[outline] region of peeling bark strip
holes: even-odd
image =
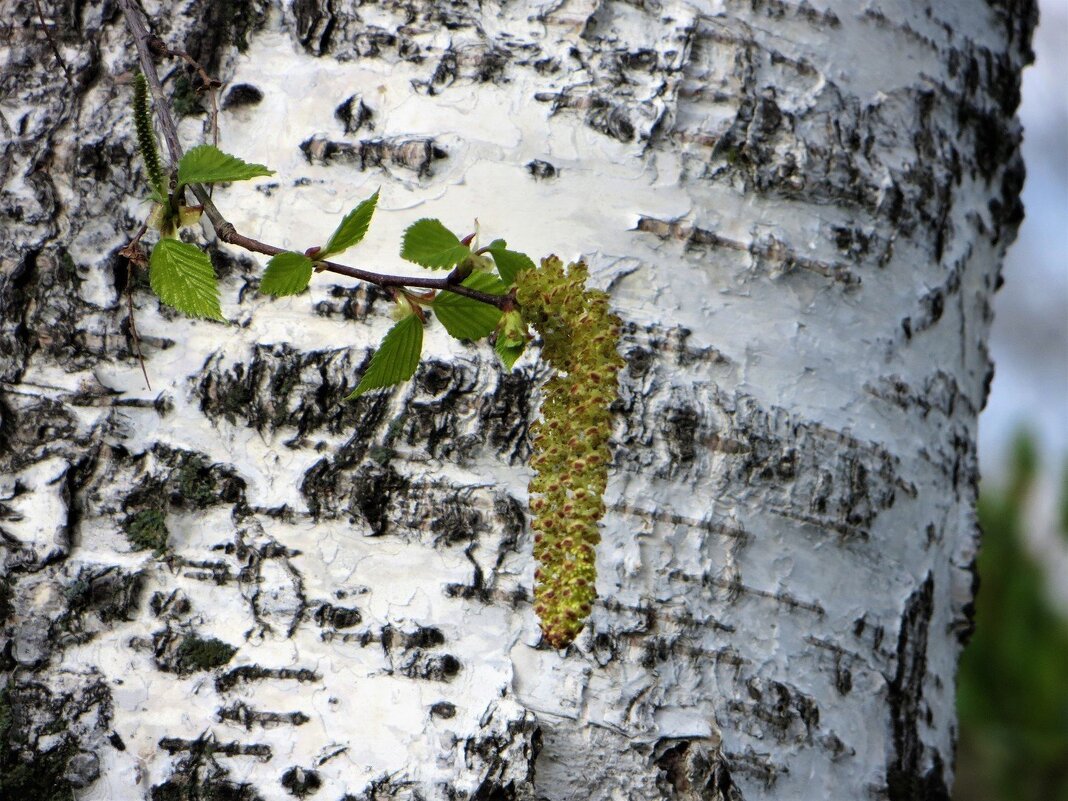
[[[508,233],[522,250],[586,259],[625,324],[615,446],[592,623],[565,653],[538,647],[526,505],[528,434],[543,370],[530,361],[503,375],[483,349],[439,342],[408,389],[339,405],[389,323],[375,289],[322,285],[301,297],[269,302],[255,293],[263,265],[214,245],[230,327],[173,318],[118,254],[141,224],[144,181],[128,110],[135,56],[111,4],[44,4],[15,0],[0,31],[0,644],[0,797],[134,798],[515,799],[946,799],[952,780],[954,669],[973,594],[976,419],[992,372],[985,345],[1001,258],[1021,219],[1019,129],[1014,115],[1036,13],[1034,3],[954,0],[920,13],[910,4],[588,0],[500,4],[269,2],[146,4],[155,33],[223,80],[222,138],[241,156],[279,170],[275,184],[217,190],[220,208],[298,249],[322,240],[339,208],[382,187],[381,225],[400,228],[416,214]],[[166,60],[160,69],[191,146],[206,120],[193,71]],[[139,375],[124,292],[130,286],[153,393]],[[387,265],[397,254],[369,243],[359,253],[368,266]]]

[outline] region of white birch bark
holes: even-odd
[[[41,4],[52,38],[73,78],[68,84],[31,2],[4,3],[0,173],[0,426],[3,778],[25,798],[130,799],[443,799],[946,799],[952,781],[955,667],[974,597],[976,422],[992,372],[985,345],[1001,259],[1020,219],[1017,90],[1036,13],[1032,2],[566,0],[523,3],[195,2],[145,5],[156,33],[224,79],[221,147],[278,171],[275,178],[216,191],[216,201],[241,232],[297,250],[322,243],[345,211],[381,186],[380,212],[351,263],[396,272],[400,231],[426,215],[536,254],[586,259],[626,323],[624,372],[594,615],[575,645],[560,653],[541,645],[533,611],[525,436],[544,369],[530,356],[505,375],[486,346],[462,347],[429,330],[426,362],[409,388],[341,404],[390,321],[384,295],[318,275],[309,294],[274,302],[255,293],[264,260],[226,247],[214,248],[229,326],[177,318],[138,283],[134,298],[151,391],[132,352],[121,250],[148,211],[128,107],[136,56],[115,4]],[[163,520],[167,553],[132,550],[129,531]],[[217,667],[190,650],[195,637],[228,643]],[[186,146],[204,138],[202,113],[182,123]]]

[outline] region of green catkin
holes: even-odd
[[[621,321],[610,312],[607,294],[586,288],[587,266],[577,262],[565,268],[559,258],[544,259],[540,269],[529,270],[518,276],[516,296],[524,318],[543,337],[542,356],[557,372],[545,385],[540,422],[532,426],[532,465],[537,473],[529,486],[534,533],[535,579],[535,607],[544,636],[553,647],[561,648],[571,643],[583,627],[596,599],[595,551],[600,539],[598,524],[606,509],[603,500],[610,460],[611,404],[617,397],[617,375],[624,363],[617,350]]]
[[[139,72],[134,77],[134,92],[133,109],[139,149],[146,167],[150,184],[160,198],[166,197],[166,188],[152,124],[148,95],[147,79],[143,73]]]

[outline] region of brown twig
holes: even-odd
[[[198,75],[202,84],[202,89],[207,91],[212,107],[210,114],[210,123],[213,145],[218,146],[219,136],[218,119],[219,109],[216,91],[222,85],[220,81],[210,76],[204,68],[186,52],[168,47],[164,41],[157,36],[151,36],[149,43],[149,49],[161,55],[165,55],[184,60]]]
[[[482,292],[453,283],[449,277],[437,279],[383,274],[328,261],[317,261],[316,265],[318,269],[358,279],[385,288],[396,288],[411,287],[449,291],[498,307],[504,307],[506,297]],[[204,210],[220,240],[243,248],[249,251],[274,256],[287,250],[245,236],[236,231],[233,225],[224,219],[207,197],[202,187],[193,187],[194,194],[204,205]]]
[[[59,64],[64,72],[68,85],[73,86],[74,82],[71,72],[63,57],[55,40],[47,25],[39,0],[34,0],[34,4],[43,30],[48,41],[56,57]]]
[[[130,332],[135,351],[139,361],[148,390],[151,391],[151,385],[141,347],[139,334],[136,327],[135,312],[133,302],[133,278],[132,265],[136,264],[140,267],[144,267],[147,263],[139,244],[140,239],[146,231],[147,226],[143,223],[132,240],[118,254],[127,258],[127,268],[125,292],[128,308],[128,315],[130,322]]]
[[[151,35],[141,11],[133,0],[119,0],[129,29],[134,40],[142,70],[145,74],[154,99],[154,109],[174,168],[180,160],[183,152],[178,138],[176,125],[166,100],[152,57]],[[448,277],[436,279],[383,274],[328,261],[316,262],[318,269],[354,278],[385,288],[413,287],[452,292],[502,309],[515,302],[511,298],[477,291],[453,282]],[[194,184],[189,187],[204,208],[204,212],[219,240],[254,252],[273,256],[287,250],[242,235],[219,211],[202,185]]]

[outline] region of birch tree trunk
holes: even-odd
[[[10,0],[3,4],[0,296],[0,534],[2,797],[24,799],[553,799],[947,799],[953,776],[955,661],[970,631],[975,581],[976,422],[993,371],[985,347],[1001,259],[1022,217],[1017,88],[1036,14],[1033,2],[546,0],[528,3],[146,2],[154,32],[223,80],[220,146],[278,171],[272,179],[216,191],[215,200],[242,233],[298,250],[323,242],[343,213],[381,186],[380,212],[350,264],[396,271],[400,231],[428,215],[534,254],[586,259],[626,324],[613,466],[598,564],[600,601],[579,640],[561,653],[542,644],[530,603],[533,567],[526,512],[527,438],[545,371],[531,356],[504,374],[487,346],[462,346],[428,330],[428,358],[409,387],[342,404],[390,321],[384,294],[322,274],[307,295],[272,301],[255,292],[264,260],[226,246],[212,246],[229,326],[175,317],[118,254],[148,213],[129,109],[136,55],[115,3],[40,3]],[[166,59],[160,69],[183,117],[184,144],[203,142],[208,119],[181,63]],[[151,390],[138,365],[125,291],[129,281]]]

